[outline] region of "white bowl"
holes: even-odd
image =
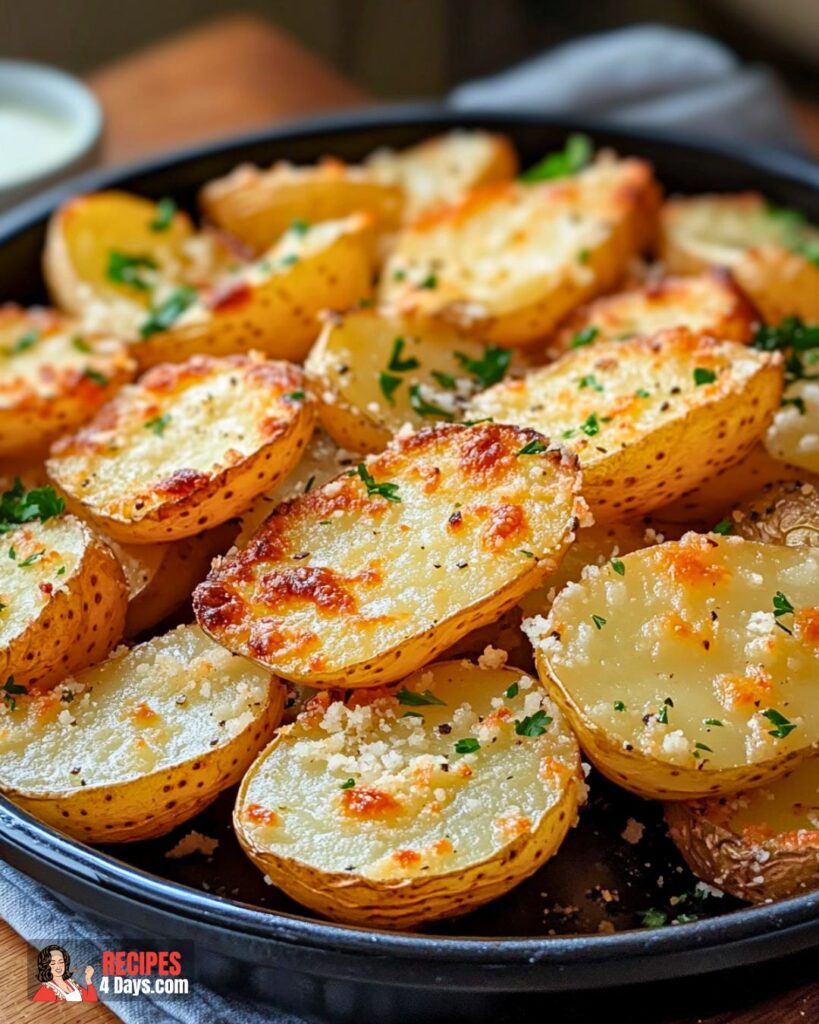
[[[88,168],[95,162],[102,133],[103,118],[101,109],[95,97],[79,80],[55,68],[24,61],[0,60],[0,195],[0,210],[72,174]]]

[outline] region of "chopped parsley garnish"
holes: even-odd
[[[730,519],[723,519],[712,528],[711,532],[720,535],[728,535],[732,533],[733,529],[733,524]]]
[[[338,787],[343,790],[350,789],[355,786],[355,778],[349,778]]]
[[[87,343],[82,335],[77,334],[72,337],[71,342],[72,346],[78,351],[83,353],[87,353],[91,352],[91,346]]]
[[[799,316],[787,316],[777,325],[761,325],[756,331],[752,344],[754,348],[765,351],[783,350],[788,349],[797,352],[802,352],[819,348],[819,324],[806,325]]]
[[[354,476],[357,474],[365,485],[369,497],[376,494],[391,502],[400,503],[401,499],[398,495],[398,485],[393,483],[376,483],[374,479],[368,472],[363,462],[358,465],[357,470],[352,470],[348,475]]]
[[[304,400],[305,396],[304,390],[299,389],[291,392],[287,393],[282,396],[285,400],[294,401],[299,401]]]
[[[21,524],[37,519],[43,522],[62,513],[65,508],[65,503],[50,486],[36,488],[26,492],[22,482],[18,476],[11,489],[0,495],[0,533],[9,532]]]
[[[696,367],[693,371],[693,378],[696,386],[700,386],[712,383],[718,378],[715,372],[704,367]]]
[[[409,390],[410,396],[410,404],[413,410],[420,416],[435,416],[442,420],[448,421],[452,421],[454,417],[453,413],[427,401],[421,394],[420,385],[416,384],[411,386]]]
[[[597,629],[601,630],[604,625],[606,625],[607,621],[605,618],[597,614],[593,614],[591,617],[594,624]]]
[[[177,209],[175,201],[169,197],[163,197],[157,202],[155,218],[149,224],[150,230],[157,233],[166,231],[171,225]]]
[[[463,738],[457,741],[454,746],[456,753],[464,754],[473,753],[480,749],[480,744],[477,739],[469,737],[467,738]]]
[[[639,388],[635,393],[635,397],[646,398],[650,398],[650,392],[643,388]]]
[[[517,735],[529,737],[536,737],[545,733],[548,726],[552,723],[553,719],[543,710],[538,710],[534,714],[523,719],[515,722],[515,731]]]
[[[622,560],[616,559],[611,559],[611,565],[614,572],[621,576],[625,576],[625,566]]]
[[[144,427],[159,437],[162,436],[171,419],[171,414],[159,415],[148,420],[144,423]]]
[[[662,927],[668,923],[668,917],[667,912],[653,908],[651,908],[640,913],[641,920],[643,927],[649,928]]]
[[[668,724],[668,705],[664,703],[660,708],[656,716],[657,720],[660,724]]]
[[[585,346],[593,342],[599,333],[599,329],[595,326],[589,326],[584,329],[576,333],[573,337],[571,343],[571,348],[577,348]]]
[[[10,675],[2,686],[4,702],[11,712],[15,711],[17,705],[15,697],[21,695],[27,695],[29,690],[23,685],[15,683],[13,675]]]
[[[405,711],[401,716],[401,718],[418,718],[423,719],[424,716],[421,713],[413,711]]]
[[[790,406],[794,406],[801,415],[806,415],[806,407],[804,399],[798,396],[794,397],[784,397],[781,401],[781,407],[784,408]]]
[[[36,344],[40,336],[39,332],[35,330],[31,330],[21,335],[6,349],[6,353],[13,356],[22,353]]]
[[[461,352],[454,352],[455,357],[464,370],[472,376],[483,388],[487,388],[503,379],[509,368],[512,357],[512,350],[489,345],[485,350],[482,359],[474,359]]]
[[[709,752],[713,752],[712,748],[701,742],[695,742],[694,746],[697,750]]]
[[[401,353],[406,343],[404,337],[397,337],[394,341],[390,359],[388,365],[388,370],[395,372],[402,373],[419,367],[420,363],[414,356],[407,359],[401,359]]]
[[[600,429],[598,419],[596,414],[592,412],[581,425],[579,429],[589,436],[594,436],[598,434]]]
[[[516,456],[533,455],[540,454],[547,451],[547,445],[538,439],[533,439],[516,452]]]
[[[437,276],[433,273],[429,273],[424,279],[419,282],[418,286],[420,289],[431,290],[437,289],[438,281]]]
[[[584,389],[588,388],[600,392],[604,390],[603,385],[599,382],[594,374],[590,374],[580,378],[578,386],[579,389]]]
[[[796,724],[792,723],[776,709],[770,708],[760,713],[776,728],[769,730],[769,734],[777,738],[785,738],[797,727]]]
[[[520,553],[526,557],[532,559],[535,557],[533,552],[526,549],[520,549]]]
[[[519,691],[519,686],[518,682],[514,682],[504,691],[505,697],[510,699],[516,697]]]
[[[585,264],[588,260],[590,256],[590,251],[585,248],[580,250],[577,254],[576,258],[581,264]]]
[[[157,265],[154,259],[149,256],[133,255],[114,250],[110,250],[106,274],[108,280],[114,283],[124,285],[145,292],[150,291],[152,285],[144,278],[143,270],[157,270]]]
[[[621,712],[625,711],[626,707],[625,703],[621,700],[613,701],[613,707],[616,712]]]
[[[795,610],[793,605],[781,591],[777,591],[773,598],[773,602],[774,614],[777,618],[783,615],[793,614]]]
[[[576,133],[570,135],[567,139],[563,150],[549,154],[537,163],[522,173],[520,180],[526,182],[535,182],[551,180],[571,175],[581,170],[591,161],[593,154],[593,146],[589,137],[584,134]]]
[[[421,692],[412,691],[404,687],[397,691],[396,695],[400,705],[411,706],[416,706],[437,705],[446,706],[446,702],[440,699],[428,689]]]
[[[46,553],[46,549],[42,548],[28,556],[26,559],[18,563],[19,567],[28,567],[32,565],[36,562]]]
[[[278,263],[279,267],[288,268],[294,266],[299,260],[299,256],[294,253],[290,253],[280,259]]]
[[[86,367],[83,371],[83,376],[88,380],[100,387],[107,387],[109,382],[107,377],[98,371],[90,367]]]
[[[456,387],[456,379],[451,375],[441,371],[432,371],[432,376],[439,385],[446,390],[454,390]]]
[[[175,290],[161,303],[152,309],[140,329],[141,338],[145,339],[172,326],[197,299],[197,293],[195,289],[184,286]]]
[[[299,236],[304,236],[309,230],[310,224],[305,220],[297,217],[290,225],[290,231]]]
[[[61,566],[56,570],[56,575],[60,576],[64,575],[66,571],[66,567],[65,566]]]
[[[723,727],[723,723],[719,720],[714,718],[706,718],[703,723],[709,726]]]
[[[391,406],[395,406],[394,392],[399,387],[402,382],[402,378],[388,373],[382,370],[379,375],[379,386],[386,399]]]
[[[8,550],[8,557],[13,560],[16,560],[17,555],[15,547],[11,546]]]
[[[698,915],[689,913],[681,913],[674,918],[673,923],[676,924],[682,924],[695,922],[699,919]]]
[[[814,239],[810,239],[805,241],[797,243],[792,247],[792,251],[814,265],[819,267],[819,241]]]

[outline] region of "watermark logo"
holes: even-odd
[[[36,1002],[98,1002],[98,996],[93,984],[94,966],[86,965],[84,972],[84,986],[74,980],[71,968],[71,958],[66,948],[52,943],[39,950],[37,957],[37,979],[40,983],[31,999]]]

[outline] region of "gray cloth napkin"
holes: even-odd
[[[741,67],[735,55],[713,40],[688,32],[648,24],[570,42],[499,75],[457,87],[447,100],[455,110],[513,108],[541,113],[581,113],[621,124],[680,130],[692,134],[766,143],[797,150],[800,144],[781,87],[769,69]],[[77,949],[75,956],[82,961],[82,949],[120,948],[114,933],[104,933],[88,919],[61,906],[46,890],[5,864],[0,864],[0,913],[23,938],[42,939],[43,935]],[[222,996],[196,982],[191,998],[168,1000],[153,996],[111,1006],[126,1024],[194,1024],[229,1021],[233,1024],[299,1024],[293,1016],[234,995]]]

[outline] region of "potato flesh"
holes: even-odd
[[[268,701],[271,674],[248,660],[232,656],[194,626],[183,626],[129,650],[122,648],[107,660],[68,679],[45,696],[17,698],[17,709],[0,718],[0,784],[30,794],[77,791],[84,786],[114,785],[167,768],[224,746],[257,718]]]
[[[0,601],[5,606],[0,614],[0,647],[7,647],[11,641],[22,635],[31,623],[43,612],[54,597],[68,588],[81,562],[90,537],[88,529],[72,516],[52,518],[44,523],[35,521],[4,535],[0,549]]]
[[[799,406],[785,403],[776,413],[765,438],[765,445],[770,455],[777,459],[819,475],[819,383],[807,380],[793,382],[785,391],[785,400],[797,400],[804,404],[804,414]]]
[[[403,704],[382,690],[373,702],[350,707],[334,700],[323,713],[309,710],[259,759],[236,812],[253,845],[331,872],[351,872],[369,879],[388,881],[458,870],[494,856],[513,836],[536,829],[540,819],[556,805],[567,786],[578,786],[579,758],[576,742],[557,708],[534,679],[513,669],[480,669],[466,662],[441,662],[405,681],[404,688],[417,693],[431,692],[447,706]],[[518,736],[514,724],[541,711],[552,719],[541,736]],[[367,813],[367,801],[375,807],[381,793],[398,803],[392,814]],[[257,823],[246,809],[253,806],[273,811],[278,820],[272,825]],[[456,753],[456,743],[465,739],[478,741],[480,749],[471,753]],[[511,686],[518,690],[515,696],[504,696]],[[355,785],[341,789],[352,778]]]
[[[734,509],[731,515],[734,533],[750,540],[794,546],[805,545],[819,548],[819,479],[806,473],[802,481],[785,480],[772,483]]]
[[[615,740],[661,761],[689,767],[705,764],[712,770],[757,763],[805,748],[819,739],[819,706],[812,693],[819,664],[819,644],[811,629],[814,613],[819,619],[819,551],[776,547],[733,538],[689,534],[679,542],[670,542],[623,557],[624,575],[620,577],[609,567],[590,571],[581,583],[565,588],[556,599],[548,620],[537,630],[539,649],[560,686],[586,717]],[[778,727],[762,714],[772,708],[797,727],[781,738],[770,734]],[[773,597],[781,591],[796,609],[796,615],[774,616]],[[792,637],[777,626],[778,622],[794,630]],[[721,726],[706,724],[707,718],[721,721]],[[695,743],[705,744],[710,750],[697,749]],[[592,616],[605,620],[597,627]],[[548,636],[556,629],[561,639]]]
[[[769,785],[737,794],[722,801],[705,801],[705,816],[738,835],[745,835],[750,841],[789,837],[799,840],[798,833],[802,833],[801,843],[819,844],[819,758],[812,756],[804,759],[792,772]]]
[[[84,431],[58,446],[48,464],[49,475],[74,499],[110,514],[118,515],[139,503],[137,518],[142,518],[174,497],[174,490],[165,487],[180,471],[212,477],[274,443],[279,425],[284,436],[303,415],[304,401],[286,396],[302,390],[299,370],[282,363],[267,364],[260,358],[250,357],[243,363],[228,359],[158,368],[138,383],[124,388],[113,402]],[[269,368],[272,379],[264,377]]]
[[[304,681],[307,674],[316,679],[377,658],[491,600],[498,591],[537,582],[543,572],[558,562],[568,542],[575,515],[577,478],[572,459],[564,460],[558,451],[516,456],[536,435],[493,423],[470,427],[442,426],[400,439],[382,455],[368,459],[366,472],[379,482],[396,484],[400,502],[392,502],[377,494],[368,497],[365,485],[354,470],[280,508],[239,556],[223,561],[194,594],[199,622],[230,648],[251,654],[289,678]],[[401,678],[403,662],[394,664],[390,678]]]

